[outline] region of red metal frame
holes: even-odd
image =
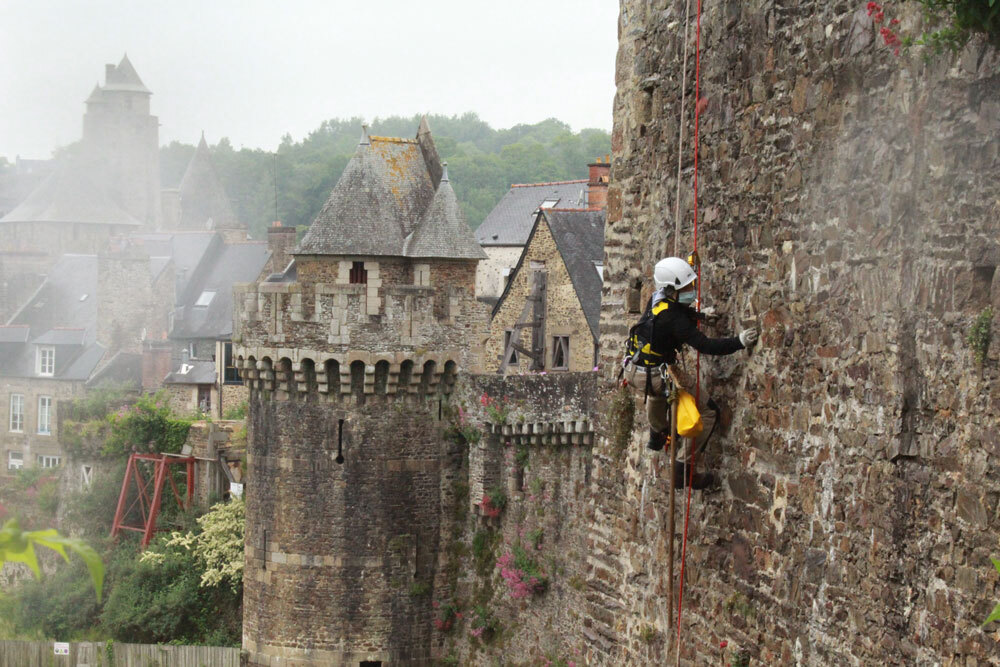
[[[156,531],[156,522],[161,506],[164,483],[168,480],[179,507],[190,509],[193,497],[195,457],[168,456],[161,454],[144,454],[132,453],[129,458],[113,523],[111,536],[116,538],[123,529],[143,533],[141,545],[143,549],[149,544]],[[182,499],[172,475],[169,475],[169,466],[185,463],[187,479],[186,504]],[[125,523],[125,516],[138,505],[142,518],[142,525],[130,525]],[[143,476],[138,463],[142,461],[154,462],[153,480],[147,481]],[[131,481],[134,481],[136,490],[135,497],[129,505],[128,500]],[[152,500],[149,495],[150,482],[153,486]]]

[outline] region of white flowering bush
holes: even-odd
[[[227,585],[236,593],[242,586],[244,555],[245,506],[243,499],[234,499],[228,502],[215,505],[204,515],[197,519],[201,532],[173,533],[163,545],[166,550],[183,550],[191,553],[203,567],[200,582],[201,587],[211,587]],[[142,555],[141,562],[155,564],[164,562],[166,555],[163,551],[149,550]]]

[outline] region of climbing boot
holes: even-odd
[[[711,486],[715,483],[715,478],[713,474],[709,472],[701,473],[695,472],[691,481],[691,488],[694,490],[702,490]],[[687,487],[688,477],[688,465],[675,462],[674,469],[674,488],[678,489]]]
[[[665,433],[656,431],[651,428],[650,433],[649,440],[647,444],[647,448],[653,451],[661,451],[669,441],[669,436]]]

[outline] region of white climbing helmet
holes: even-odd
[[[678,257],[669,257],[661,260],[655,265],[653,276],[656,288],[670,287],[679,290],[694,282],[697,278],[697,274],[688,262]]]

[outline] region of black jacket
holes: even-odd
[[[716,355],[728,355],[745,348],[738,337],[709,338],[696,326],[700,315],[691,307],[673,300],[666,300],[667,307],[655,315],[653,332],[652,349],[664,355],[670,365],[676,362],[677,353],[685,343],[703,354]]]

